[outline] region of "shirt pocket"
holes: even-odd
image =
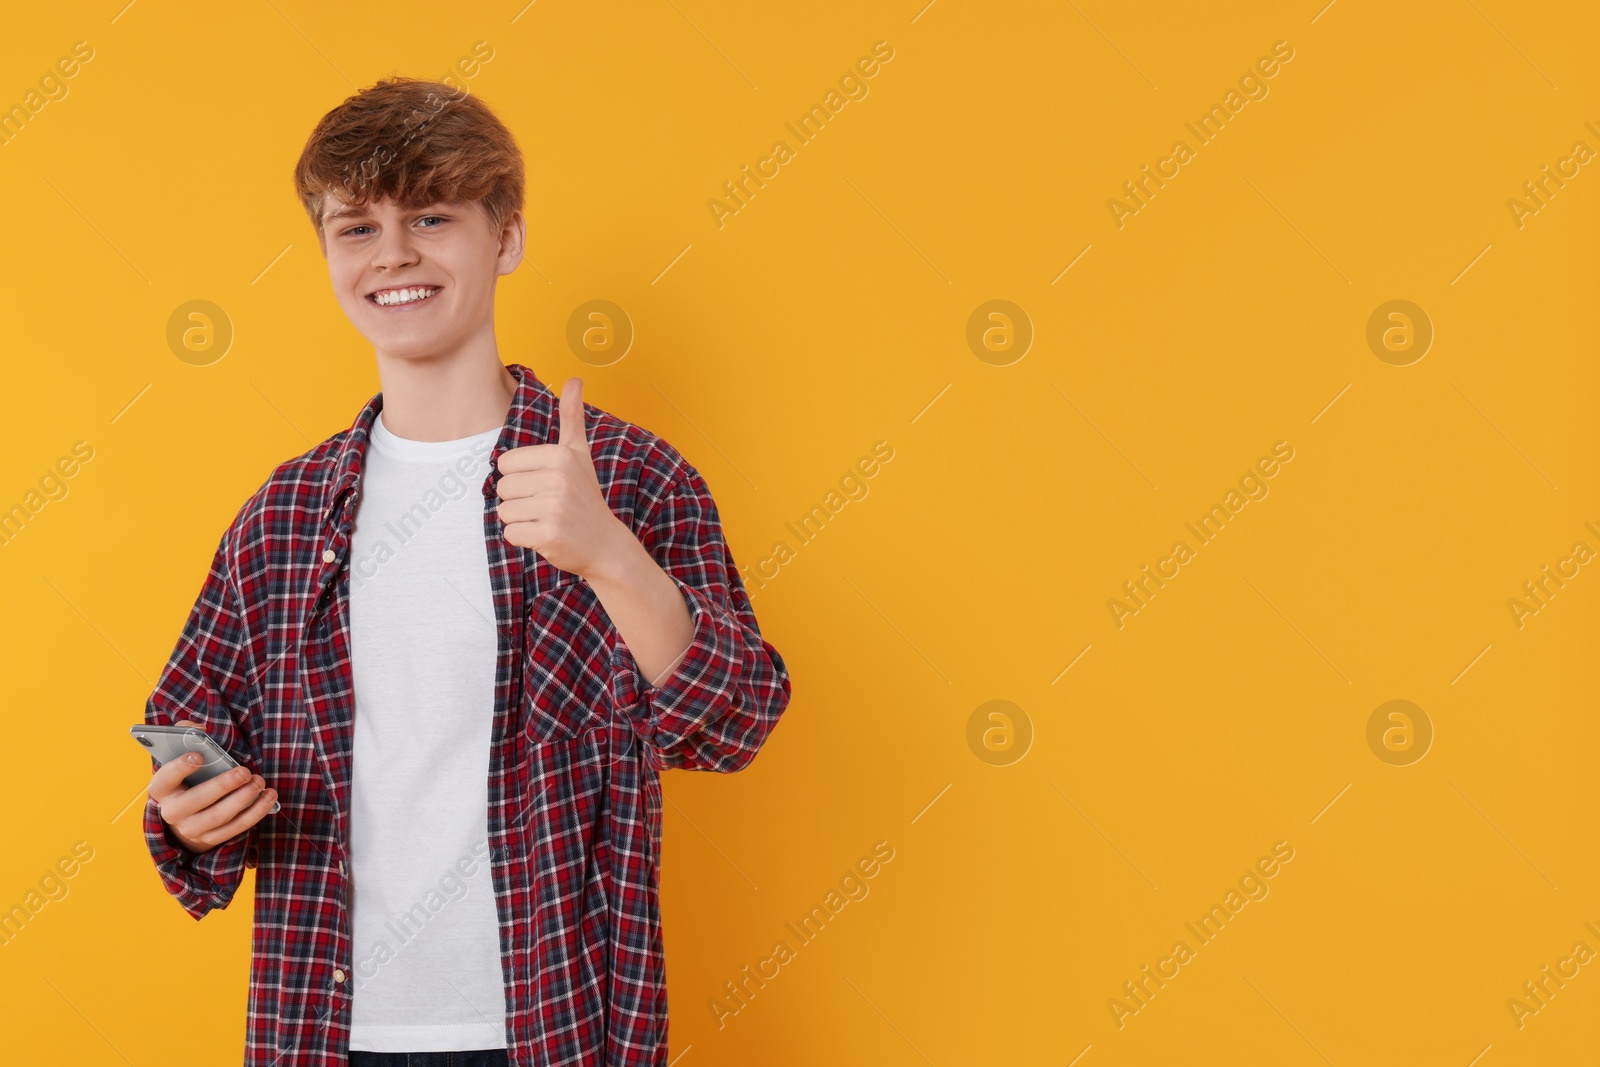
[[[531,744],[571,741],[610,722],[610,666],[613,649],[610,622],[590,585],[574,575],[529,600],[522,660],[524,729]]]

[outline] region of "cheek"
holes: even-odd
[[[359,296],[359,290],[356,285],[354,274],[335,260],[329,260],[328,265],[328,276],[334,291],[342,297],[353,294]]]

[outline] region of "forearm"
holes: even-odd
[[[702,477],[686,464],[668,489],[653,494],[656,502],[645,514],[638,534],[622,523],[590,537],[607,542],[596,547],[584,575],[616,626],[617,636],[610,654],[610,686],[615,706],[645,743],[651,767],[732,772],[749,765],[789,701],[790,686],[786,667],[775,649],[762,638],[723,534],[716,508]]]
[[[694,629],[687,603],[675,581],[659,566],[632,532],[619,523],[618,547],[610,555],[607,567],[585,577],[633,657],[641,674],[654,687],[664,682],[685,655],[693,641]]]

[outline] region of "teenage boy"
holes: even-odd
[[[493,322],[496,279],[519,266],[525,237],[523,160],[509,132],[481,101],[437,83],[391,78],[353,96],[322,118],[294,172],[341,307],[374,349],[381,388],[346,430],[277,468],[226,529],[173,655],[145,707],[147,724],[200,726],[248,768],[186,789],[191,766],[175,760],[152,774],[143,832],[164,885],[196,919],[231,902],[246,866],[257,868],[245,1063],[251,1067],[666,1065],[667,1011],[658,896],[662,769],[736,771],[750,763],[789,702],[785,661],[762,637],[703,477],[667,441],[583,401],[576,377],[557,396],[526,366],[500,363]]]

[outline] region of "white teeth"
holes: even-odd
[[[437,292],[437,288],[422,287],[393,290],[380,293],[374,298],[379,305],[390,306],[412,302],[429,297]]]

